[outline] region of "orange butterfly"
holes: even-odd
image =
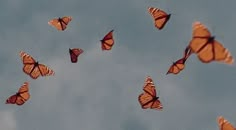
[[[102,50],[111,50],[113,45],[114,45],[113,32],[115,30],[111,30],[108,34],[106,34],[104,38],[101,40],[100,40],[101,42],[101,46]]]
[[[225,117],[219,116],[217,119],[218,127],[219,125],[219,130],[236,130],[236,129],[230,122],[225,119],[223,118]]]
[[[140,94],[138,98],[140,104],[143,109],[147,109],[148,108],[152,109],[161,110],[163,109],[163,107],[159,99],[160,98],[156,96],[156,91],[155,86],[153,82],[153,81],[150,76],[147,76],[144,87],[143,86],[144,93]]]
[[[72,17],[68,16],[66,16],[61,18],[59,17],[60,18],[55,18],[49,21],[48,24],[52,26],[61,31],[64,31],[69,23],[72,19]]]
[[[190,49],[187,47],[185,50],[183,58],[180,59],[173,63],[166,74],[172,73],[173,74],[177,74],[185,68],[185,63],[188,58],[191,54],[192,53]]]
[[[192,39],[190,42],[189,47],[189,49],[190,47],[192,52],[197,54],[199,59],[204,63],[209,63],[213,61],[217,61],[222,62],[228,64],[233,64],[234,60],[229,51],[225,48],[223,46],[220,42],[216,41],[214,36],[211,36],[211,34],[207,28],[205,28],[207,27],[198,21],[193,23],[193,30]]]
[[[34,60],[34,58],[28,54],[22,51],[20,51],[20,56],[22,60],[24,65],[23,67],[23,71],[31,77],[31,78],[36,79],[41,75],[42,76],[47,76],[54,75],[54,71],[46,66],[42,64],[40,64]]]
[[[173,73],[173,74],[177,74],[184,69],[185,65],[185,61],[188,59],[182,58],[173,63],[166,74]]]
[[[163,28],[170,18],[171,14],[168,14],[162,10],[154,7],[149,7],[148,10],[152,17],[153,17],[155,26],[157,28],[160,30]]]
[[[30,97],[29,90],[28,86],[29,86],[28,82],[24,82],[24,83],[19,89],[17,93],[11,96],[6,100],[6,104],[12,104],[23,105]]]

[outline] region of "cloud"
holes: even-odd
[[[0,123],[1,129],[6,130],[16,130],[17,125],[16,122],[14,112],[10,110],[6,110],[4,111],[0,111]]]

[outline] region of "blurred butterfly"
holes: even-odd
[[[171,14],[168,14],[162,10],[158,8],[153,7],[149,7],[148,10],[150,14],[153,18],[154,19],[154,23],[155,27],[159,29],[160,30],[163,28],[170,18]]]
[[[180,59],[173,63],[166,74],[171,74],[169,73],[176,74],[177,74],[185,68],[185,63],[188,58],[191,54],[192,53],[190,49],[187,47],[185,50],[183,58]]]
[[[6,100],[6,104],[12,104],[23,105],[30,97],[29,90],[28,86],[29,86],[28,82],[24,82],[24,83],[19,89],[17,93],[11,96]]]
[[[48,24],[54,27],[58,30],[60,31],[64,31],[67,27],[67,26],[72,19],[72,17],[68,16],[66,16],[61,18],[59,17],[60,18],[55,18],[49,21]]]
[[[236,130],[236,128],[228,121],[223,117],[221,116],[220,115],[217,119],[218,127],[219,125],[219,130]]]
[[[159,99],[159,97],[157,97],[155,86],[153,82],[153,81],[150,76],[147,76],[146,81],[145,79],[145,84],[143,88],[144,93],[141,93],[138,98],[140,104],[142,108],[142,109],[146,109],[148,108],[152,109],[161,110],[163,109],[163,107]]]
[[[43,76],[49,76],[54,75],[54,71],[48,67],[42,64],[40,64],[34,60],[34,58],[25,52],[21,51],[19,52],[21,53],[19,53],[22,60],[24,66],[23,67],[23,71],[33,79],[37,79],[40,75]]]
[[[83,50],[79,48],[75,48],[71,49],[69,47],[69,52],[72,64],[73,63],[77,63],[78,56],[83,53]]]
[[[113,45],[114,45],[113,32],[115,30],[111,30],[110,32],[106,34],[104,38],[101,40],[100,39],[101,43],[101,46],[102,50],[111,50]]]
[[[229,51],[225,48],[223,46],[220,42],[216,41],[214,36],[211,36],[211,34],[207,28],[206,27],[206,26],[201,23],[197,21],[198,22],[194,22],[193,25],[192,30],[193,28],[192,40],[190,41],[189,48],[190,48],[192,52],[197,54],[200,61],[204,63],[209,63],[213,61],[217,61],[222,62],[228,64],[233,64],[234,60]]]

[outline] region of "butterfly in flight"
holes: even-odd
[[[222,62],[228,64],[232,64],[234,63],[234,59],[228,50],[229,49],[224,48],[224,47],[221,43],[216,40],[215,41],[215,37],[211,35],[211,34],[207,27],[198,21],[197,21],[193,23],[193,28],[192,26],[193,31],[192,35],[192,39],[190,42],[188,47],[190,48],[193,53],[196,53],[200,61],[204,63],[209,63],[213,61],[217,61]]]
[[[176,74],[177,74],[185,68],[185,63],[188,58],[192,53],[190,49],[188,47],[185,49],[184,56],[182,58],[173,63],[166,74],[171,74],[169,73]]]
[[[158,110],[162,110],[163,108],[163,107],[159,99],[159,97],[157,97],[155,86],[151,77],[149,76],[147,76],[143,89],[144,92],[139,95],[138,99],[140,104],[143,109],[147,109],[148,108]]]
[[[49,76],[54,75],[54,71],[48,67],[42,64],[40,64],[34,60],[34,58],[25,52],[21,51],[19,52],[21,53],[19,53],[22,60],[24,66],[23,67],[23,72],[24,72],[32,78],[32,79],[36,79],[40,76]]]
[[[113,45],[114,45],[113,32],[115,30],[111,30],[110,32],[106,34],[102,40],[100,40],[101,42],[101,49],[104,50],[111,50]]]
[[[73,63],[77,63],[78,57],[78,56],[84,52],[83,50],[79,48],[75,48],[71,49],[69,47],[69,52],[72,64]]]
[[[24,82],[24,83],[19,89],[17,93],[11,96],[6,100],[6,104],[13,104],[22,105],[30,98],[29,89],[29,84],[28,82]]]
[[[159,29],[159,30],[163,29],[163,28],[170,18],[171,16],[171,14],[168,14],[162,10],[158,8],[153,7],[149,7],[148,9],[149,13],[153,18],[154,19],[154,23],[155,27]]]
[[[72,17],[68,16],[66,16],[61,18],[59,17],[60,18],[55,18],[49,21],[48,24],[54,27],[58,30],[60,31],[64,31],[67,27],[67,26],[72,19]]]
[[[236,128],[228,121],[223,117],[221,116],[220,115],[217,119],[218,127],[219,125],[219,130],[236,130]]]

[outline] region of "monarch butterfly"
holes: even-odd
[[[69,23],[72,19],[72,17],[68,16],[66,16],[61,18],[59,17],[60,18],[55,18],[49,21],[48,24],[52,26],[61,31],[64,31]]]
[[[24,82],[24,83],[19,89],[17,93],[11,96],[6,100],[6,104],[12,104],[23,105],[30,97],[29,90],[28,85],[29,87],[29,83],[28,82]]]
[[[184,54],[183,58],[180,59],[173,63],[166,74],[172,73],[173,74],[177,74],[185,68],[185,63],[188,58],[191,54],[192,53],[190,49],[187,47],[184,52]]]
[[[234,60],[229,51],[225,48],[223,46],[220,42],[216,41],[214,36],[211,36],[211,34],[205,25],[197,21],[198,22],[194,22],[193,25],[192,29],[193,29],[192,39],[190,42],[189,47],[189,49],[190,47],[192,52],[197,54],[199,59],[204,63],[209,63],[213,61],[217,61],[222,62],[228,64],[233,64]]]
[[[40,64],[34,60],[34,58],[25,52],[21,51],[19,52],[21,53],[19,53],[22,60],[24,66],[23,67],[23,72],[24,72],[30,76],[31,78],[36,79],[41,75],[42,76],[47,76],[54,75],[54,71],[48,67],[42,64]]]
[[[114,45],[113,32],[115,30],[111,30],[110,32],[106,34],[102,40],[100,40],[101,42],[101,49],[104,50],[111,50],[113,45]]]
[[[230,122],[225,119],[223,118],[225,117],[219,116],[217,119],[218,127],[219,125],[219,130],[236,130],[236,129]]]
[[[184,69],[185,65],[185,61],[188,59],[182,58],[173,63],[166,74],[166,75],[170,73],[177,74]]]
[[[153,82],[153,81],[150,76],[147,76],[146,81],[145,79],[145,84],[143,88],[144,93],[141,93],[138,98],[140,104],[143,109],[147,109],[148,108],[152,109],[161,110],[163,109],[163,107],[159,99],[160,98],[156,96],[156,91],[155,86]]]
[[[162,10],[158,8],[153,7],[149,7],[148,9],[149,13],[153,18],[154,19],[154,23],[155,27],[159,29],[160,30],[163,28],[170,18],[171,16],[171,14],[168,14]]]
[[[79,48],[75,48],[71,49],[69,47],[69,52],[72,64],[73,63],[77,63],[78,56],[83,53],[83,50]]]

